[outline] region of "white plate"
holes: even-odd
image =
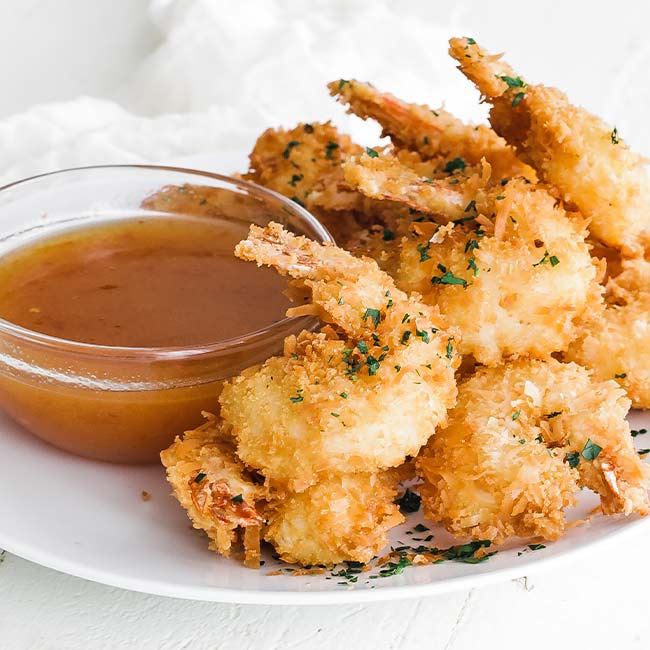
[[[106,584],[149,593],[201,600],[272,604],[302,604],[355,602],[412,597],[434,594],[522,576],[549,563],[566,559],[575,553],[592,553],[595,545],[612,541],[631,531],[648,528],[648,521],[637,518],[598,517],[587,526],[573,528],[559,541],[533,552],[523,542],[502,550],[481,564],[472,565],[452,562],[429,566],[407,567],[402,574],[385,578],[369,579],[376,572],[361,574],[354,585],[340,585],[341,579],[327,573],[314,576],[267,575],[279,566],[269,555],[260,571],[247,569],[235,560],[226,559],[209,552],[202,534],[192,530],[183,510],[171,496],[161,467],[130,467],[105,464],[77,458],[39,441],[4,416],[0,415],[0,547],[14,554],[53,569]],[[394,530],[390,540],[394,546],[434,533],[432,544],[445,548],[453,541],[434,525],[428,533],[406,535],[422,519],[412,515],[407,524]],[[231,155],[218,161],[212,158],[182,160],[179,164],[230,172],[243,157]],[[596,497],[584,490],[571,518],[583,518],[597,503]],[[650,428],[650,413],[632,413],[632,428]],[[635,438],[640,447],[650,447],[650,434]],[[152,494],[150,502],[141,499],[142,489]]]

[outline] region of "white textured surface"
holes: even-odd
[[[373,134],[329,105],[321,81],[341,76],[368,78],[411,99],[446,104],[466,118],[482,114],[471,102],[475,97],[444,57],[446,32],[459,30],[508,53],[509,59],[530,78],[561,86],[577,101],[607,117],[636,148],[650,154],[650,131],[647,124],[650,51],[647,36],[648,4],[637,1],[516,2],[511,0],[406,3],[276,0],[233,2],[154,1],[156,25],[167,37],[161,49],[141,65],[140,57],[157,43],[156,26],[146,20],[146,2],[131,0],[60,0],[3,0],[0,7],[1,116],[47,100],[68,100],[63,104],[42,106],[0,122],[0,174],[4,180],[69,164],[155,160],[246,145],[262,126],[333,115],[363,138]],[[79,649],[356,648],[540,648],[557,647],[647,648],[650,644],[647,597],[650,574],[644,535],[601,557],[592,555],[532,578],[443,597],[374,605],[307,608],[221,605],[177,601],[121,591],[58,574],[5,554],[0,561],[0,650]],[[108,99],[72,100],[77,96],[100,93]],[[25,504],[30,508],[51,508],[45,491],[42,503]],[[192,116],[164,115],[172,111],[190,111]],[[125,108],[143,115],[135,118]]]

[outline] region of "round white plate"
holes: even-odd
[[[573,528],[558,542],[546,544],[543,550],[530,551],[524,542],[500,551],[480,564],[471,565],[448,561],[438,565],[406,567],[402,574],[385,578],[369,579],[379,571],[359,574],[356,584],[338,584],[343,580],[328,573],[313,576],[267,575],[281,566],[267,554],[261,570],[250,570],[234,559],[226,559],[208,551],[204,536],[191,528],[186,515],[171,494],[162,467],[135,467],[112,465],[78,458],[43,443],[6,417],[0,416],[2,451],[0,455],[0,547],[13,554],[60,571],[113,586],[149,593],[202,600],[272,604],[309,604],[392,599],[434,594],[522,576],[549,562],[568,558],[570,554],[592,552],[594,544],[612,540],[648,524],[639,518],[597,517],[590,525]],[[445,548],[453,541],[439,528],[412,514],[406,524],[392,531],[391,544],[395,546],[435,534],[432,544]],[[597,503],[596,497],[584,491],[571,518],[583,518]],[[650,414],[632,413],[632,427],[650,427]],[[431,531],[406,535],[419,521],[425,523]],[[152,494],[149,501],[141,500],[142,489]],[[645,437],[650,441],[650,433],[636,438],[643,447]]]
[[[268,554],[260,571],[247,569],[234,559],[226,559],[208,551],[204,536],[191,528],[186,515],[170,493],[162,467],[132,467],[105,464],[78,458],[45,444],[0,413],[0,549],[60,571],[113,586],[156,594],[201,600],[272,604],[342,603],[413,597],[473,587],[489,582],[520,577],[551,562],[567,559],[574,553],[593,552],[593,547],[648,525],[640,518],[596,517],[589,525],[573,528],[562,539],[539,550],[530,550],[523,541],[500,551],[482,563],[473,565],[449,561],[438,565],[408,567],[397,576],[370,578],[379,574],[378,570],[358,575],[353,585],[329,572],[313,576],[267,575],[281,566]],[[442,548],[454,543],[441,529],[422,520],[418,512],[404,525],[392,531],[391,545],[415,544],[432,533],[435,537],[430,543]],[[206,158],[174,162],[226,172],[242,167],[243,156],[231,155],[225,159]],[[571,519],[582,519],[598,504],[594,495],[584,491]],[[650,413],[633,413],[630,418],[633,429],[650,428]],[[634,438],[640,448],[650,447],[650,433]],[[406,534],[422,521],[431,530]],[[141,499],[142,490],[152,494],[149,502]]]

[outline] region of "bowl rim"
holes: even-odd
[[[281,334],[284,330],[314,329],[319,321],[315,316],[304,316],[286,317],[264,327],[242,335],[211,343],[182,346],[139,347],[115,346],[87,343],[62,338],[41,333],[0,318],[0,335],[9,335],[31,343],[54,348],[58,351],[75,354],[123,358],[134,360],[175,360],[218,353],[226,354],[234,349],[251,345],[269,337]],[[279,193],[252,182],[208,171],[168,165],[128,164],[104,164],[72,167],[30,176],[0,186],[0,194],[12,188],[49,177],[62,176],[74,172],[98,172],[110,170],[141,170],[183,174],[214,179],[243,189],[252,194],[277,200],[310,226],[320,237],[321,243],[334,244],[334,239],[325,226],[301,205]]]

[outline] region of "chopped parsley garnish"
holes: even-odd
[[[304,389],[297,389],[297,395],[295,396],[291,396],[290,399],[291,402],[296,403],[302,402],[304,398],[302,394],[303,390]]]
[[[384,227],[383,232],[383,240],[386,241],[391,241],[395,239],[395,234],[393,231],[388,228]]]
[[[467,253],[471,251],[479,248],[479,246],[478,241],[474,239],[469,239],[471,240],[468,240],[465,246],[464,252]]]
[[[406,488],[405,492],[400,498],[396,500],[396,503],[403,512],[410,513],[416,512],[420,509],[421,499],[420,495],[418,493],[414,492],[408,488]]]
[[[568,463],[569,467],[573,469],[579,465],[580,461],[580,457],[578,452],[572,452],[566,454],[564,458],[564,462]]]
[[[399,373],[401,370],[401,366],[399,365],[395,365],[394,367],[396,372]]]
[[[476,43],[476,42],[473,38],[467,37],[466,36],[466,40],[469,45],[475,45]]]
[[[526,85],[520,77],[512,77],[505,75],[499,77],[511,88],[517,87],[522,88]]]
[[[458,170],[462,171],[466,168],[467,162],[461,157],[457,157],[445,163],[444,170],[445,172],[450,174]]]
[[[562,414],[562,411],[554,411],[544,415],[545,418],[547,419],[551,419],[556,417]]]
[[[430,339],[429,334],[426,330],[424,331],[418,330],[416,327],[416,336],[420,337],[424,343],[429,343]]]
[[[453,346],[452,342],[454,337],[450,337],[447,344],[446,349],[446,355],[447,359],[451,360],[453,355]]]
[[[397,575],[403,573],[405,567],[412,565],[412,562],[405,554],[401,554],[398,562],[389,562],[381,568],[379,573],[380,577],[385,577]]]
[[[344,86],[345,85],[350,83],[349,80],[344,79],[340,79],[339,82],[338,86],[338,90],[341,90]]]
[[[431,529],[428,528],[428,527],[420,523],[419,523],[414,527],[414,531],[419,532],[425,532]]]
[[[427,243],[426,245],[419,243],[416,248],[420,255],[420,262],[423,262],[427,260],[431,259],[431,257],[428,253],[431,244]]]
[[[636,437],[636,436],[645,434],[649,431],[647,429],[643,428],[642,429],[636,430],[631,430],[631,433],[632,437]]]
[[[610,136],[612,144],[616,144],[615,145],[619,144],[618,133],[616,126],[612,131]]]
[[[357,347],[362,354],[367,354],[368,352],[368,348],[366,343],[362,341],[358,343],[357,344],[356,348]]]
[[[505,195],[499,195],[495,197],[495,200],[504,200],[506,198]]]
[[[381,318],[380,310],[371,308],[367,308],[362,318],[364,322],[370,317],[374,323],[375,328],[377,328]]]
[[[369,157],[374,158],[378,157],[378,155],[379,155],[377,151],[369,147],[366,147],[366,152]]]
[[[293,140],[288,143],[285,149],[282,154],[282,155],[284,159],[288,159],[290,155],[290,153],[292,149],[300,144],[300,142],[298,141]]]
[[[549,257],[549,252],[547,251],[546,250],[543,256],[538,262],[533,264],[533,267],[536,267],[540,265],[546,264],[547,261]]]
[[[553,255],[549,257],[549,260],[551,264],[553,267],[559,264],[560,262],[560,260],[554,255]]]
[[[339,394],[343,399],[347,399],[348,395],[346,392],[342,392]]]
[[[483,561],[496,553],[494,552],[477,557],[476,553],[479,549],[491,546],[491,542],[488,540],[480,540],[478,541],[473,541],[469,543],[450,547],[443,552],[443,557],[448,560],[453,560],[471,564],[475,564]]]
[[[473,210],[476,210],[476,202],[475,200],[471,200],[466,207],[465,206],[464,212],[469,212]]]
[[[407,313],[405,313],[403,317],[401,322],[402,324],[409,321],[410,319],[410,315]]]
[[[207,475],[207,474],[203,472],[199,472],[195,478],[194,481],[194,483],[200,483]]]
[[[231,502],[237,503],[241,503],[244,501],[242,493],[237,495],[231,498]]]
[[[370,354],[367,358],[366,362],[368,366],[368,372],[371,376],[375,375],[380,366],[380,360],[371,355]]]
[[[294,174],[289,182],[291,186],[295,187],[297,182],[301,181],[304,177],[304,175],[302,174]]]
[[[334,151],[339,148],[339,144],[332,141],[329,141],[325,148],[326,152],[326,158],[331,160],[333,155]]]
[[[431,283],[435,285],[439,284],[454,285],[461,285],[465,288],[468,284],[466,280],[455,275],[450,271],[445,271],[442,276],[435,276],[431,278]]]
[[[292,202],[293,201],[302,207],[306,207],[304,203],[299,197],[294,195],[294,196],[291,197]]]
[[[636,452],[641,456],[650,453],[650,449],[641,449]]]
[[[407,331],[404,331],[401,337],[400,341],[402,344],[406,344],[409,339],[411,335],[411,333],[409,330],[405,330]]]
[[[336,418],[339,418],[340,416],[340,414],[336,412],[331,412],[330,415]]]
[[[303,128],[305,132],[310,134],[314,132],[314,128],[312,124],[308,123],[306,123]]]
[[[623,379],[627,377],[627,373],[624,372],[624,373],[615,374],[615,378],[619,379]]]
[[[476,264],[475,260],[476,259],[472,257],[468,259],[468,263],[467,270],[472,270],[473,274],[474,277],[478,276],[479,272],[479,270]]]
[[[520,417],[521,411],[518,410],[513,413],[511,417],[513,421],[515,421]]]
[[[525,94],[524,92],[520,92],[515,95],[515,96],[512,102],[512,106],[515,107],[525,98]]]
[[[540,543],[535,543],[537,544],[529,544],[527,545],[530,550],[535,551],[545,549],[546,547],[545,545]]]
[[[581,453],[584,459],[588,461],[592,461],[597,458],[601,451],[602,451],[602,447],[601,447],[595,443],[589,438],[586,443]]]

